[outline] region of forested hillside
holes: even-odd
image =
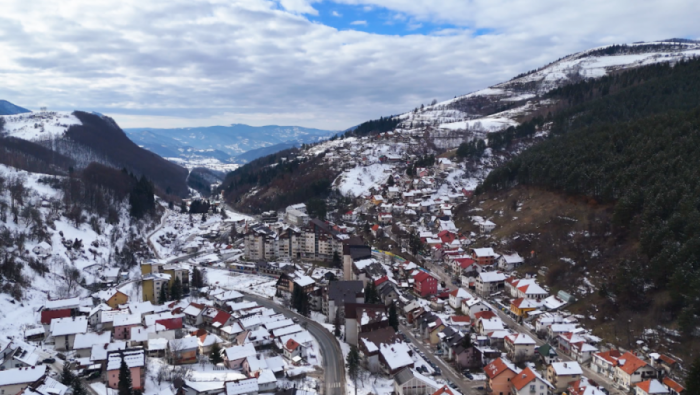
[[[558,110],[545,121],[552,121],[550,139],[531,148],[491,173],[476,192],[505,190],[519,184],[541,187],[574,195],[594,198],[598,202],[614,204],[612,237],[620,239],[633,238],[638,241],[640,255],[631,255],[625,262],[611,262],[610,272],[615,273],[601,291],[617,303],[640,311],[649,305],[645,301],[656,292],[669,290],[671,297],[667,307],[678,320],[679,327],[689,334],[695,330],[700,312],[700,263],[697,256],[700,246],[700,71],[700,60],[691,60],[673,66],[659,65],[645,67],[586,82],[577,83],[552,91],[548,96],[559,101]]]

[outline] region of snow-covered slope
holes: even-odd
[[[54,139],[63,137],[68,129],[71,125],[81,125],[80,121],[76,116],[69,112],[32,112],[19,114],[2,116],[5,121],[3,130],[3,134],[9,136],[32,141],[37,141]]]
[[[409,129],[428,126],[453,131],[469,131],[487,133],[504,129],[517,124],[522,117],[549,103],[540,99],[542,95],[556,88],[585,79],[601,77],[616,71],[658,63],[673,63],[690,58],[700,56],[700,43],[686,40],[670,41],[662,41],[600,47],[570,55],[537,69],[491,87],[461,96],[400,115],[403,121],[401,126]]]

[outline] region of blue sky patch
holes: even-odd
[[[329,1],[325,1],[318,3],[314,3],[313,7],[318,11],[318,15],[306,15],[309,20],[333,27],[339,30],[355,30],[384,35],[395,35],[428,34],[445,29],[456,28],[450,24],[438,24],[425,21],[419,21],[405,14],[396,12],[382,7],[340,4]]]

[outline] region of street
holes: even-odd
[[[473,388],[486,384],[480,381],[468,381],[461,373],[457,372],[443,360],[434,354],[430,346],[426,345],[420,340],[416,339],[410,328],[402,325],[398,327],[402,333],[421,351],[425,354],[427,358],[440,367],[442,373],[442,377],[453,382],[458,386],[461,393],[465,395],[476,394],[483,392]]]
[[[324,387],[321,394],[328,395],[345,395],[346,390],[344,358],[339,344],[333,334],[316,322],[308,318],[286,308],[269,299],[249,294],[245,294],[245,299],[256,302],[264,307],[270,308],[285,315],[290,318],[297,318],[302,322],[306,323],[306,328],[317,341],[320,347],[320,351],[322,355],[324,372]]]

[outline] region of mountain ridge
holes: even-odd
[[[6,100],[0,99],[0,115],[12,115],[31,112],[31,111],[25,108],[16,105]]]

